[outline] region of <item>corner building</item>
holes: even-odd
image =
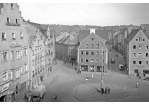
[[[24,29],[24,24],[22,16],[21,18],[21,13],[19,10],[19,6],[15,3],[0,3],[0,101],[13,101],[18,98],[19,98],[19,96],[23,94],[23,92],[27,90],[28,84],[28,37],[25,32],[26,32]]]

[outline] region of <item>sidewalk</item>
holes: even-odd
[[[58,74],[53,73],[51,72],[48,76],[40,85],[45,85],[46,86],[51,83],[53,82],[51,81],[55,81],[54,80],[57,76]],[[18,99],[13,102],[26,102],[22,99],[24,98],[24,94],[23,94],[21,95],[20,95]]]

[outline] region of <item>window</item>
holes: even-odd
[[[14,9],[14,6],[11,2],[11,9]]]
[[[91,62],[94,62],[94,59],[91,59]]]
[[[7,23],[10,23],[10,18],[7,18]]]
[[[0,8],[0,13],[3,13],[3,8]]]
[[[138,41],[138,39],[135,40]]]
[[[148,61],[146,61],[147,66],[148,65]]]
[[[25,74],[24,73],[22,66],[20,68],[21,74]]]
[[[133,61],[133,64],[136,64],[136,61]]]
[[[81,51],[81,55],[83,55],[83,51]]]
[[[142,40],[145,41],[145,39]]]
[[[88,51],[86,51],[86,55],[88,55]]]
[[[136,57],[136,53],[133,53],[133,56]]]
[[[139,37],[139,41],[142,41],[142,37]]]
[[[18,51],[18,58],[22,58],[19,56],[21,55],[20,51]]]
[[[146,45],[146,49],[148,49],[148,45]]]
[[[19,19],[16,19],[16,24],[19,24]]]
[[[94,41],[94,38],[91,38],[92,41]]]
[[[15,40],[15,35],[16,34],[12,33],[12,40]]]
[[[23,32],[21,30],[20,35],[20,39],[23,39]]]
[[[11,60],[13,60],[13,53],[14,55],[13,51],[10,52],[11,56]]]
[[[17,69],[16,72],[16,78],[19,78],[20,76],[20,69]]]
[[[24,54],[27,55],[27,48],[24,49]]]
[[[3,58],[4,62],[7,62],[8,60],[8,52],[4,52],[3,54]]]
[[[86,62],[88,62],[88,59],[86,59]]]
[[[29,71],[27,69],[27,63],[24,67],[24,72],[25,72]]]
[[[96,48],[99,48],[99,44],[98,45],[97,43]]]
[[[20,55],[22,58],[23,54],[23,49],[21,49],[20,53],[21,53]]]
[[[136,45],[133,45],[133,49],[136,49]]]
[[[6,33],[3,32],[2,35],[2,40],[6,40]]]
[[[89,44],[86,44],[86,48],[90,47],[89,46]]]
[[[6,81],[8,80],[8,72],[4,72],[3,75],[3,80]]]
[[[142,64],[142,61],[139,61],[139,64]]]
[[[94,52],[92,50],[91,55],[94,55]]]
[[[148,53],[146,53],[146,57],[148,57]]]
[[[91,44],[91,48],[94,48],[94,44]]]

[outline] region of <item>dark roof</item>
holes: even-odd
[[[99,36],[107,41],[109,40],[109,33],[113,34],[115,31],[109,30],[95,30],[95,34]],[[81,41],[87,37],[89,34],[90,36],[90,30],[80,30],[79,35],[79,41]]]
[[[68,35],[67,37],[63,37],[62,39],[57,42],[58,43],[59,43],[67,45],[72,44],[77,44],[78,42],[78,37],[76,35],[72,40],[71,36]]]
[[[97,30],[95,31],[96,35],[97,35],[106,40],[107,42],[109,39],[109,34],[111,33],[112,35],[112,31],[110,30]]]
[[[46,34],[47,28],[48,27],[37,23],[29,22],[28,23],[41,30],[42,34],[46,37],[48,36]]]
[[[80,42],[86,38],[90,33],[90,30],[80,30],[79,33],[79,40]]]
[[[121,33],[125,33],[123,32],[127,31],[127,28],[123,28],[125,29],[122,29]]]
[[[131,31],[131,32],[125,40],[128,44],[132,39],[133,39],[140,29],[135,29]]]

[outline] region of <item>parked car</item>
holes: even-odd
[[[41,97],[42,99],[44,95],[46,91],[46,90],[44,85],[39,85],[37,88],[32,91],[31,91],[27,93],[27,98],[28,96],[29,101],[36,102],[40,101]]]
[[[119,64],[119,70],[124,70],[124,65],[123,64]]]
[[[115,59],[113,57],[111,60],[111,63],[115,63]]]

